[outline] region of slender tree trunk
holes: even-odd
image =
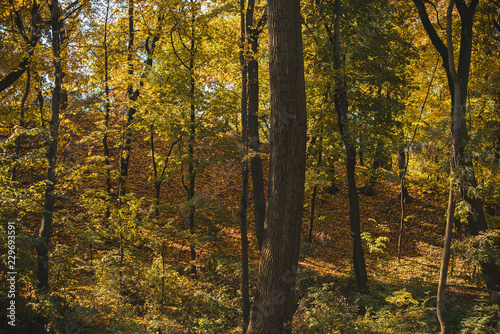
[[[328,168],[328,172],[331,184],[327,187],[326,186],[325,192],[331,195],[333,195],[341,189],[336,186],[335,177],[335,162],[334,160],[330,160],[329,166]]]
[[[262,247],[264,225],[266,210],[266,200],[264,188],[264,181],[262,164],[262,160],[260,154],[259,121],[258,117],[259,97],[259,81],[258,62],[256,58],[259,46],[259,36],[262,31],[266,13],[254,28],[254,12],[255,0],[249,0],[246,13],[246,21],[245,26],[247,47],[251,48],[248,56],[247,65],[247,73],[248,79],[247,83],[248,91],[248,127],[249,145],[251,152],[250,162],[252,178],[254,209],[256,236],[260,250]]]
[[[109,74],[108,59],[109,55],[108,50],[108,29],[109,7],[109,0],[107,2],[105,18],[104,31],[104,39],[103,43],[104,51],[104,76],[106,102],[105,103],[105,127],[102,141],[104,157],[105,168],[105,172],[106,192],[109,198],[111,197],[111,178],[110,171],[111,167],[110,162],[110,153],[108,141],[108,136],[110,116],[110,105]],[[111,215],[110,205],[109,202],[106,206],[105,221],[109,219]]]
[[[337,112],[339,127],[346,150],[346,169],[348,181],[348,187],[350,226],[353,239],[353,264],[358,288],[362,291],[365,291],[367,286],[367,275],[364,256],[361,239],[361,235],[360,218],[358,196],[356,186],[355,173],[356,151],[353,138],[351,136],[348,125],[347,113],[348,109],[346,93],[344,87],[344,80],[340,72],[341,66],[341,60],[339,36],[340,34],[340,26],[341,4],[340,0],[335,0],[335,11],[333,43],[334,61],[334,67],[336,71],[336,87],[334,97],[335,108]]]
[[[461,83],[456,71],[455,66],[453,50],[452,31],[452,18],[453,8],[455,4],[455,0],[450,0],[447,12],[447,44],[449,72],[454,84],[454,96],[452,114],[452,155],[450,185],[445,235],[438,287],[437,300],[437,316],[440,324],[441,334],[449,334],[449,326],[445,311],[445,296],[447,280],[447,275],[449,264],[452,233],[454,212],[453,180],[453,174],[460,163],[461,156],[460,151],[460,143],[462,139],[465,123],[461,121],[462,113],[465,117],[465,109],[463,110],[461,103]]]
[[[189,159],[188,172],[190,177],[189,182],[189,192],[188,196],[189,206],[189,218],[190,232],[194,237],[195,231],[195,207],[192,202],[194,198],[195,194],[195,183],[194,160],[194,142],[196,133],[195,124],[195,106],[194,102],[195,84],[194,73],[193,58],[190,63],[191,71],[191,77],[190,92],[192,99],[190,110],[190,135],[188,145],[188,149],[190,160]],[[196,261],[196,254],[195,247],[193,243],[191,243],[191,261]]]
[[[153,168],[153,174],[155,190],[155,218],[157,219],[159,216],[159,201],[162,181],[159,179],[159,175],[156,160],[156,152],[154,142],[154,126],[152,123],[150,126],[150,146],[151,156]]]
[[[119,196],[122,200],[126,193],[129,166],[131,150],[132,136],[132,132],[131,125],[134,119],[134,116],[136,112],[136,108],[132,105],[137,98],[138,91],[134,90],[132,83],[129,83],[127,92],[130,105],[128,109],[127,118],[124,131],[124,137],[120,162]],[[133,59],[135,34],[134,25],[134,6],[135,8],[134,0],[129,0],[128,5],[128,19],[129,23],[127,52],[128,52],[127,60],[128,64],[128,70],[129,80],[131,81],[134,74],[133,63]]]
[[[405,184],[406,166],[407,168],[406,157],[406,153],[403,148],[398,154],[399,182],[400,180],[400,202],[401,208],[400,225],[398,239],[398,260],[401,260],[402,249],[403,235],[405,215],[405,204],[410,198]]]
[[[240,18],[241,24],[240,53],[240,63],[242,71],[241,96],[241,118],[242,140],[242,154],[243,158],[242,165],[242,189],[240,205],[240,225],[241,247],[241,266],[242,270],[241,279],[242,309],[243,319],[242,328],[242,332],[246,333],[250,319],[249,277],[248,264],[248,240],[247,221],[248,201],[249,193],[248,176],[249,174],[248,165],[248,98],[247,93],[248,89],[247,85],[248,81],[248,67],[247,54],[248,48],[246,27],[248,23],[245,19],[245,0],[240,0]],[[247,13],[247,21],[248,19],[248,11],[253,11],[253,2],[250,0],[248,4]]]
[[[296,307],[295,292],[303,209],[306,153],[306,131],[307,127],[304,72],[301,31],[300,0],[270,0],[268,4],[269,22],[269,60],[271,102],[271,137],[270,178],[268,203],[258,279],[252,315],[247,333],[291,333],[290,323]]]
[[[43,129],[45,125],[43,112],[44,104],[44,99],[42,89],[43,84],[42,81],[41,77],[37,76],[39,83],[37,89],[37,101],[39,109],[40,117],[40,124]]]
[[[47,161],[47,174],[46,178],[48,182],[45,191],[45,195],[43,216],[39,233],[39,239],[37,243],[37,247],[38,264],[37,271],[38,287],[43,291],[48,291],[49,287],[49,265],[48,248],[50,239],[55,199],[56,168],[57,166],[57,153],[59,122],[59,117],[63,95],[62,86],[63,72],[61,54],[61,45],[63,41],[64,35],[61,18],[60,8],[58,0],[53,0],[49,6],[51,14],[52,46],[53,51],[54,81],[52,92],[52,102],[51,117],[49,123],[49,137],[46,155]]]
[[[318,184],[313,187],[312,197],[311,195],[310,213],[309,222],[308,242],[311,243],[312,241],[313,228],[314,224],[315,210],[315,204],[317,193]],[[323,139],[321,136],[320,141],[320,149],[318,155],[317,167],[318,169],[321,165],[322,161],[323,145]]]
[[[158,171],[158,168],[156,160],[156,152],[154,142],[154,125],[151,125],[150,138],[150,147],[152,160],[153,170],[153,174],[155,190],[155,218],[159,218],[159,207],[160,201],[161,187],[163,183],[165,174],[171,154],[175,145],[180,142],[181,138],[177,139],[176,141],[172,143],[165,159],[163,168],[160,174]]]
[[[495,134],[495,140],[493,144],[493,159],[495,163],[496,167],[500,165],[500,130],[497,130]],[[499,106],[495,109],[500,110]]]
[[[409,201],[410,199],[409,193],[405,183],[406,172],[407,166],[406,157],[406,153],[405,149],[402,149],[398,154],[398,159],[399,179],[401,187],[400,192],[400,198],[402,198],[405,203]]]
[[[447,281],[447,275],[451,251],[451,247],[453,223],[453,218],[455,206],[455,202],[453,194],[453,183],[450,178],[450,185],[448,205],[443,252],[440,270],[440,275],[438,284],[437,301],[437,315],[441,329],[441,334],[445,334],[449,333],[449,323],[448,323],[445,311],[445,293]]]
[[[188,175],[189,185],[184,184],[185,175],[181,175],[181,181],[183,186],[187,192],[188,210],[188,222],[190,234],[192,238],[190,242],[190,258],[192,262],[192,273],[197,278],[197,273],[195,262],[196,258],[195,237],[196,233],[195,226],[195,216],[196,208],[194,204],[195,190],[195,179],[196,175],[194,153],[195,155],[196,121],[196,98],[195,93],[196,89],[195,72],[195,58],[197,49],[195,35],[196,16],[193,7],[191,7],[191,32],[189,48],[183,43],[184,47],[189,54],[189,60],[188,64],[182,60],[176,50],[173,37],[173,33],[170,34],[173,52],[182,66],[188,70],[190,79],[189,84],[190,107],[188,129],[189,136],[188,143]],[[196,1],[190,0],[191,5]],[[184,167],[181,164],[181,173]]]
[[[311,204],[309,222],[308,240],[307,238],[309,244],[310,243],[312,242],[313,235],[313,231],[315,212],[315,203],[317,192],[317,186],[316,184],[313,188],[313,190],[311,198]]]
[[[124,130],[122,146],[120,157],[120,174],[118,190],[118,210],[120,210],[123,204],[127,189],[128,172],[130,159],[132,136],[132,131],[131,126],[136,110],[131,104],[128,109],[127,118]],[[129,80],[131,81],[134,73],[132,59],[133,61],[133,54],[135,34],[134,25],[134,0],[128,0],[128,34],[127,59]],[[118,218],[119,232],[119,245],[120,250],[119,273],[120,289],[123,289],[123,273],[122,269],[124,264],[124,249],[123,226],[121,218]],[[136,99],[136,91],[134,91],[132,83],[129,83],[127,91],[129,103],[132,104]]]
[[[382,157],[383,153],[383,143],[379,140],[376,147],[373,163],[369,171],[370,177],[366,185],[359,189],[361,193],[369,196],[373,195],[375,186],[377,182],[378,177],[377,175],[378,169],[384,165],[384,162]]]
[[[405,216],[405,206],[406,202],[410,200],[410,197],[407,190],[405,183],[406,170],[407,170],[406,152],[403,148],[398,154],[398,166],[399,170],[400,190],[400,202],[401,208],[400,225],[398,239],[398,260],[401,260],[402,248],[403,236]]]

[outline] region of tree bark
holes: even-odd
[[[43,292],[48,292],[49,288],[49,261],[48,248],[50,239],[55,199],[56,168],[57,166],[57,153],[59,122],[59,116],[64,93],[62,90],[62,80],[64,75],[62,66],[61,51],[61,47],[64,37],[63,23],[61,19],[60,6],[58,0],[53,0],[49,6],[51,17],[52,44],[54,75],[54,82],[52,92],[52,99],[51,118],[49,122],[49,136],[46,154],[47,162],[47,167],[46,178],[48,182],[45,190],[45,194],[43,216],[39,233],[39,239],[37,242],[37,249],[38,265],[37,270],[38,288]]]
[[[335,0],[335,11],[333,41],[334,66],[336,73],[335,79],[336,83],[334,98],[334,102],[337,115],[340,132],[345,145],[346,153],[346,170],[348,181],[349,213],[351,233],[353,238],[353,263],[358,289],[365,291],[367,287],[367,275],[363,249],[361,239],[359,204],[355,176],[355,172],[356,152],[354,140],[351,136],[347,115],[348,109],[347,98],[344,86],[345,84],[341,72],[340,29],[341,1]]]
[[[271,147],[269,197],[256,293],[248,333],[291,333],[289,323],[292,319],[295,308],[295,288],[300,242],[304,194],[306,147],[306,109],[304,71],[302,48],[300,6],[300,0],[269,0],[268,5],[269,43],[271,106],[271,124],[270,139]]]

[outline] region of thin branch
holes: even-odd
[[[180,31],[178,28],[177,32],[179,36],[179,39],[184,48],[188,51],[191,51],[191,48],[188,48],[185,43],[184,43],[180,33]]]
[[[182,137],[183,136],[179,136],[179,137],[176,141],[171,144],[169,151],[165,159],[165,161],[164,166],[162,170],[161,177],[163,177],[165,173],[166,168],[168,163],[169,158],[171,155],[173,149],[175,145],[179,143],[181,141]]]
[[[433,81],[434,81],[436,72],[439,64],[439,59],[436,63],[431,79],[428,86],[426,95],[424,99],[418,119],[417,123],[414,130],[413,135],[410,142],[408,143],[407,148],[408,153],[410,149],[413,144],[415,138],[420,124],[425,107],[426,104],[429,96]],[[409,157],[408,159],[407,157],[405,166],[404,175],[406,175],[409,162]]]
[[[436,13],[436,19],[438,26],[442,29],[440,30],[445,30],[440,23],[439,18],[439,12],[436,5],[431,1],[427,0],[424,1],[432,5]]]
[[[185,68],[189,70],[190,68],[184,62],[180,57],[178,54],[174,44],[173,37],[173,32],[170,33],[172,49],[173,49],[175,55],[180,62]]]
[[[412,0],[417,8],[420,20],[421,20],[424,27],[431,40],[432,43],[443,59],[443,62],[447,63],[447,48],[437,33],[429,18],[427,11],[424,4],[423,0]]]
[[[318,46],[322,46],[321,45],[318,41],[314,35],[314,34],[308,23],[304,20],[304,24],[309,32],[311,36],[315,42]]]

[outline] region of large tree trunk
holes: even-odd
[[[49,287],[48,283],[49,279],[49,266],[48,249],[51,232],[55,199],[55,190],[56,176],[59,116],[61,107],[64,96],[62,89],[63,72],[61,54],[61,47],[64,37],[59,3],[58,0],[53,0],[49,6],[51,14],[52,45],[54,60],[53,59],[54,72],[54,83],[52,91],[52,101],[51,118],[49,122],[49,137],[46,155],[47,161],[47,174],[46,178],[48,182],[45,191],[45,197],[43,211],[43,216],[39,233],[39,239],[37,243],[38,269],[37,269],[38,287],[43,291],[48,291]]]
[[[341,58],[339,37],[340,33],[340,26],[341,4],[340,0],[335,0],[335,11],[333,41],[334,67],[336,71],[336,75],[335,79],[336,83],[334,98],[335,108],[337,113],[340,132],[345,145],[346,153],[346,170],[348,181],[349,213],[351,233],[353,238],[353,263],[358,289],[365,291],[367,287],[367,275],[363,249],[361,241],[361,234],[359,204],[355,176],[355,172],[356,152],[354,140],[351,136],[347,116],[348,106],[344,80],[341,74]]]
[[[300,6],[300,0],[270,0],[268,4],[269,22],[269,38],[271,106],[271,134],[270,181],[264,238],[262,247],[259,274],[252,315],[247,333],[290,333],[291,329],[284,324],[291,322],[295,308],[295,288],[300,242],[304,194],[306,147],[306,109],[304,71],[302,48]]]

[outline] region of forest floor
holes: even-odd
[[[322,310],[320,288],[329,286],[338,304],[329,305],[330,310],[356,305],[357,309],[351,313],[360,315],[359,320],[345,320],[346,311],[332,313],[335,324],[344,321],[354,328],[350,331],[343,327],[335,328],[342,333],[359,332],[363,324],[368,328],[376,322],[426,322],[418,329],[393,325],[393,330],[379,329],[376,333],[432,332],[436,329],[435,300],[444,230],[447,189],[436,181],[408,176],[408,190],[412,199],[405,207],[401,257],[398,261],[398,241],[401,217],[398,174],[381,169],[372,196],[359,194],[361,231],[369,233],[363,237],[371,299],[363,301],[363,296],[356,292],[352,270],[352,242],[350,230],[346,175],[344,167],[338,163],[335,167],[337,192],[331,196],[320,187],[316,201],[312,244],[306,242],[309,228],[309,203],[305,206],[297,289],[300,301],[296,316],[296,333],[315,333],[314,324],[326,320],[310,310]],[[218,289],[232,291],[233,302],[238,308],[240,236],[238,216],[241,192],[241,169],[236,136],[229,134],[216,140],[204,140],[198,149],[201,164],[205,164],[196,177],[197,209],[197,228],[214,237],[198,243],[196,263],[190,262],[189,238],[178,230],[186,230],[186,192],[182,186],[179,163],[173,167],[168,180],[163,184],[160,200],[162,208],[154,228],[148,223],[147,231],[142,230],[141,224],[152,212],[148,208],[154,195],[154,188],[151,184],[149,145],[147,140],[135,142],[130,161],[128,192],[136,199],[144,199],[128,213],[120,213],[136,223],[125,226],[123,232],[134,234],[125,238],[124,246],[131,255],[126,261],[152,270],[157,267],[161,252],[164,278],[166,265],[176,270],[180,276],[169,283],[188,290],[175,296],[180,300],[193,298],[190,292],[204,289],[199,280],[207,279],[212,285],[208,290]],[[81,172],[78,183],[73,175],[62,174],[67,181],[58,207],[65,217],[55,222],[52,258],[60,257],[53,266],[62,268],[53,284],[62,290],[61,295],[72,294],[75,315],[79,308],[90,309],[100,303],[102,309],[90,316],[96,328],[111,328],[114,314],[119,314],[120,307],[101,300],[104,293],[94,291],[97,287],[111,289],[107,284],[113,276],[101,275],[98,285],[95,276],[106,261],[116,261],[118,247],[115,227],[107,230],[115,236],[98,232],[107,228],[91,219],[92,204],[81,205],[87,188],[103,188],[102,178],[83,177]],[[461,307],[451,315],[463,317],[467,308],[482,302],[488,297],[483,284],[478,278],[478,271],[458,255],[453,257],[448,287],[449,299]],[[135,270],[127,289],[127,297],[133,311],[128,316],[135,318],[135,322],[151,328],[151,320],[161,316],[150,316],[145,322],[146,295],[158,290],[159,281]],[[89,153],[96,149],[93,145],[69,140],[61,160],[62,166],[76,162],[82,168]],[[252,196],[250,183],[249,223],[251,288],[255,286],[258,269],[259,254],[254,236]],[[210,330],[194,330],[188,319],[171,323],[170,331],[174,333],[210,333]],[[362,187],[369,178],[367,167],[357,166],[358,187]],[[419,305],[418,316],[389,309],[392,304],[411,310],[411,304]],[[78,261],[87,263],[86,280],[74,278]],[[224,332],[237,332],[241,320],[234,309],[235,314]],[[170,313],[187,319],[182,310],[182,302],[168,306]],[[35,216],[27,226],[33,236],[38,231],[39,221]],[[166,154],[171,144],[157,141],[157,154]],[[213,323],[217,321],[201,318],[193,322],[202,327],[203,321]],[[310,202],[311,189],[306,189],[306,204]],[[194,264],[198,269],[196,277],[189,273]],[[463,232],[458,230],[454,236],[461,240]],[[316,300],[311,299],[311,291],[317,291]],[[388,312],[393,312],[392,320],[386,319]],[[115,158],[113,168],[117,168],[119,159]],[[408,297],[402,292],[407,290],[412,292]],[[381,309],[376,303],[386,305]],[[221,264],[230,262],[223,269]],[[219,269],[219,275],[211,274]],[[89,329],[82,332],[97,332]]]

